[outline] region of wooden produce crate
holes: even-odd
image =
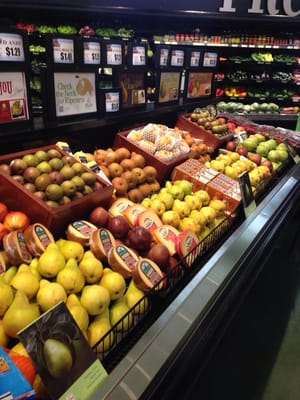
[[[190,114],[180,114],[177,119],[176,126],[180,129],[187,131],[191,134],[191,136],[200,140],[204,143],[209,147],[215,150],[228,141],[233,137],[233,133],[224,134],[226,135],[219,136],[205,129],[201,126],[194,122],[190,120]]]
[[[0,200],[4,202],[10,210],[19,210],[24,212],[29,216],[32,223],[39,222],[46,226],[54,235],[58,235],[64,233],[67,224],[79,218],[83,218],[95,207],[99,205],[105,205],[111,199],[113,192],[113,187],[96,174],[96,180],[101,184],[101,188],[83,196],[83,197],[75,199],[66,204],[60,205],[58,207],[52,208],[39,198],[32,193],[25,187],[10,176],[0,171]],[[35,148],[20,152],[12,153],[0,157],[0,164],[7,163],[16,158],[22,157],[26,154],[32,154],[39,150],[48,150],[52,148],[58,149],[63,156],[69,155],[56,145],[42,147]],[[89,168],[85,167],[86,171],[92,172]]]
[[[146,164],[154,166],[157,170],[157,180],[161,183],[169,178],[169,176],[175,166],[181,163],[187,159],[189,155],[188,154],[184,154],[177,157],[168,162],[161,160],[151,153],[142,148],[129,138],[127,137],[131,129],[126,131],[118,132],[115,137],[113,144],[113,149],[121,147],[125,147],[131,151],[131,152],[135,152],[143,155],[146,161]]]

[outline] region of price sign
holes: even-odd
[[[190,67],[199,67],[200,63],[200,53],[201,55],[200,51],[192,51],[190,57]]]
[[[21,35],[10,33],[0,33],[0,61],[5,61],[24,62],[25,59],[23,43],[23,39]]]
[[[107,51],[107,64],[110,65],[114,66],[121,65],[123,60],[122,59],[122,45],[120,44],[110,44],[112,43],[106,45],[108,46],[106,47]]]
[[[251,185],[248,171],[245,171],[243,174],[239,175],[238,180],[242,197],[243,207],[244,207],[244,211],[246,218],[256,209],[256,205]]]
[[[184,63],[184,52],[183,50],[173,49],[171,52],[171,58],[170,65],[174,67],[182,67]]]
[[[96,65],[100,64],[101,58],[101,54],[100,43],[96,42],[84,42],[84,64],[96,64]]]
[[[218,57],[217,53],[211,52],[205,52],[204,55],[203,63],[203,67],[216,67],[217,63]]]
[[[119,111],[120,105],[120,99],[119,92],[108,92],[106,93],[105,94],[105,111],[108,112],[115,112]]]
[[[53,40],[53,51],[54,63],[73,64],[74,62],[74,41],[71,39],[60,38],[56,38],[54,39]]]
[[[132,50],[132,65],[135,66],[143,66],[146,64],[146,60],[145,47],[143,46],[134,46]]]
[[[169,49],[163,48],[161,48],[160,51],[160,67],[166,67],[168,65]]]
[[[300,158],[299,154],[296,151],[294,147],[289,143],[288,139],[285,139],[284,142],[286,144],[288,152],[292,159],[294,160],[295,164],[298,164],[300,162]]]

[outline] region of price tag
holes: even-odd
[[[298,164],[300,161],[300,157],[298,153],[296,152],[295,148],[291,146],[291,145],[287,139],[285,139],[284,142],[286,144],[289,155],[291,156],[295,163],[296,164]]]
[[[84,42],[83,48],[84,52],[84,64],[100,64],[101,58],[101,56],[100,43],[96,42]]]
[[[174,49],[171,53],[171,60],[170,62],[171,66],[176,67],[182,67],[184,63],[184,52],[183,50],[179,50]]]
[[[200,53],[201,55],[200,51],[193,51],[191,52],[190,61],[190,66],[193,67],[198,67],[200,63]]]
[[[119,92],[109,92],[105,93],[105,111],[108,112],[115,112],[119,111],[120,106],[119,102],[120,104]]]
[[[211,52],[205,52],[204,54],[203,67],[216,67],[217,63],[218,57],[217,53]]]
[[[54,63],[74,64],[74,41],[71,39],[60,38],[57,38],[53,39],[53,51]]]
[[[169,51],[168,49],[161,48],[163,49],[160,49],[160,66],[162,67],[166,67],[168,65],[168,61]]]
[[[122,48],[121,44],[110,44],[112,43],[106,45],[108,46],[106,47],[107,51],[107,64],[116,66],[117,65],[121,65],[122,63]]]
[[[25,59],[23,43],[23,39],[21,35],[10,33],[0,33],[0,61],[6,61],[23,62]]]
[[[238,180],[240,187],[240,192],[241,192],[244,211],[246,218],[256,209],[256,205],[253,194],[251,185],[248,171],[243,172],[240,176],[239,174]]]
[[[134,46],[132,50],[132,65],[135,66],[143,66],[146,64],[146,60],[145,47],[143,46]]]

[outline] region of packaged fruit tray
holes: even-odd
[[[45,192],[45,188],[37,187],[30,189],[26,184],[35,182],[33,170],[24,179],[24,173],[27,174],[28,170],[23,168],[22,161],[17,161],[17,168],[15,160],[29,160],[28,156],[36,154],[42,155],[51,152],[58,152],[67,165],[78,161],[66,152],[56,145],[35,148],[21,152],[12,153],[4,156],[0,156],[0,199],[12,210],[17,209],[24,212],[29,215],[32,223],[38,222],[44,224],[54,235],[59,235],[67,224],[77,218],[81,218],[88,213],[95,207],[101,204],[105,205],[111,198],[113,193],[113,187],[108,183],[85,166],[80,163],[82,170],[81,174],[84,173],[92,174],[90,189],[86,192],[82,191],[76,194],[71,198],[67,196],[61,198],[62,204],[53,204],[49,206],[46,201]],[[45,174],[49,174],[49,168],[44,163],[44,168]],[[40,191],[41,197],[30,190]],[[27,165],[31,163],[31,161],[27,161]],[[65,204],[62,202],[66,200]],[[15,165],[12,169],[13,164]]]
[[[202,125],[200,125],[195,121],[191,121],[191,113],[187,114],[180,114],[177,119],[176,126],[180,129],[187,131],[193,136],[191,137],[197,138],[201,140],[209,147],[215,150],[232,138],[233,136],[232,132],[224,131],[218,134],[214,133],[209,129],[205,129]]]
[[[232,225],[237,215],[237,212],[225,214],[224,218],[214,227],[210,231],[203,239],[199,241],[195,247],[183,257],[178,257],[178,261],[152,289],[147,292],[114,326],[93,346],[93,349],[108,371],[112,370],[115,365],[123,358],[128,349],[134,342],[139,333],[145,332],[145,325],[151,320],[150,315],[155,309],[157,302],[161,308],[163,301],[174,293],[176,294],[176,289],[185,284],[191,279],[193,274],[201,268],[200,258],[213,248],[229,229]]]
[[[167,160],[168,154],[175,149],[174,143],[161,143],[161,151],[162,156],[166,155],[166,159],[162,159],[155,155],[153,151],[155,144],[150,139],[150,137],[154,136],[154,131],[160,129],[161,125],[149,124],[146,126],[120,132],[116,134],[113,145],[113,149],[116,149],[120,147],[125,147],[132,152],[136,152],[143,155],[147,164],[154,166],[157,170],[157,179],[160,183],[167,179],[174,167],[188,158],[190,151],[189,146],[181,141],[185,148],[170,160]],[[146,127],[150,136],[148,140],[140,140],[140,133],[144,131]],[[160,139],[166,140],[171,138],[167,133],[161,135]],[[145,147],[141,147],[143,142],[149,145],[149,148]],[[134,138],[136,133],[137,139]],[[167,129],[171,128],[163,127]],[[179,131],[177,134],[180,135]]]

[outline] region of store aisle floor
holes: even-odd
[[[221,341],[219,346],[203,373],[187,384],[185,393],[180,399],[193,400],[200,398],[204,400],[218,400],[222,398],[234,400],[300,400],[300,229],[295,225],[297,234],[295,239],[292,243],[292,236],[286,238],[285,242],[278,248],[274,249],[265,268],[254,285],[245,302],[233,320]]]

